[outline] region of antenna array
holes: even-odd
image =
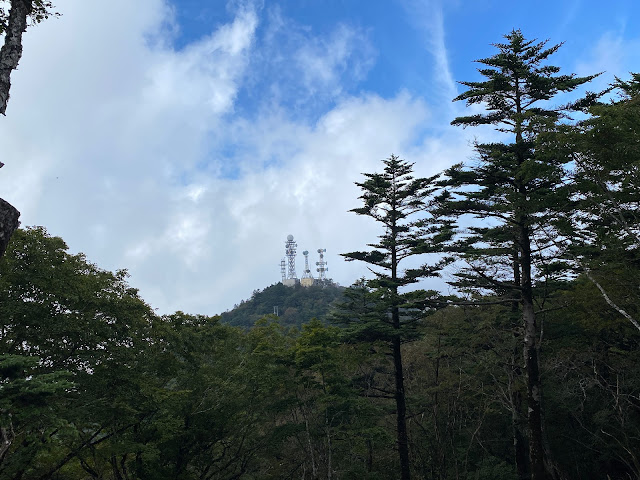
[[[295,266],[295,260],[297,249],[297,244],[294,240],[293,235],[287,235],[287,241],[285,245],[286,249],[286,256],[288,259],[288,273],[287,278],[291,279],[295,279],[297,278]]]
[[[319,281],[326,280],[326,271],[328,271],[327,263],[324,259],[324,252],[326,252],[326,249],[318,249],[317,251],[319,255],[319,260],[320,261],[316,262],[318,276]]]

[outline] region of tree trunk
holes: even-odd
[[[15,437],[13,426],[10,422],[9,428],[0,427],[0,465],[10,448]]]
[[[393,197],[391,203],[391,210],[392,212],[390,230],[392,242],[391,255],[391,278],[394,283],[392,290],[392,297],[393,305],[391,311],[393,327],[395,331],[392,343],[395,383],[396,416],[397,422],[397,438],[401,472],[401,480],[410,480],[410,467],[408,437],[406,422],[406,398],[404,384],[403,364],[401,350],[401,327],[398,294],[398,288],[396,282],[398,278],[398,248],[397,244],[398,236],[398,232],[397,219],[398,209],[396,197]]]
[[[6,201],[0,198],[0,259],[4,254],[10,239],[13,233],[17,228],[19,224],[18,217],[19,219],[20,214],[18,210]]]
[[[517,475],[518,480],[526,480],[529,478],[527,453],[525,437],[523,434],[522,394],[518,389],[518,385],[521,375],[519,369],[512,366],[508,372],[509,380],[509,392],[511,407],[512,433],[513,437],[513,444]],[[517,362],[521,361],[521,357],[514,351],[512,357],[513,366],[515,366]]]
[[[531,237],[529,227],[530,223],[526,211],[522,211],[523,206],[518,206],[516,210],[517,240],[519,253],[522,318],[524,331],[524,347],[523,351],[525,365],[527,388],[527,422],[529,437],[529,463],[532,480],[542,480],[546,479],[545,470],[545,455],[543,436],[542,407],[542,393],[539,366],[537,338],[537,329],[533,298],[532,271]],[[516,153],[519,168],[524,163],[525,157],[521,121],[517,120],[515,131],[516,135]],[[518,182],[517,189],[521,202],[526,205],[528,193],[525,185]],[[516,104],[518,116],[522,114],[518,81],[516,77]]]
[[[10,85],[10,77],[12,70],[16,69],[22,55],[22,35],[27,26],[27,18],[33,9],[32,0],[11,0],[11,4],[7,28],[5,32],[5,40],[4,44],[0,50],[0,113],[5,115],[7,105],[9,97]]]
[[[22,55],[22,35],[27,26],[27,18],[33,8],[32,0],[11,0],[8,22],[5,32],[5,40],[0,52],[0,113],[5,115],[11,83],[10,78],[12,70],[16,69]],[[4,200],[0,198],[0,258],[4,255],[10,238],[19,225],[18,219],[20,214],[17,209]]]
[[[406,399],[404,385],[403,368],[401,350],[401,339],[399,333],[393,339],[393,355],[395,378],[395,393],[396,407],[397,429],[397,438],[401,470],[401,480],[410,480],[410,468],[408,438],[406,422]],[[394,307],[392,312],[394,327],[399,330],[400,323],[398,307]]]
[[[524,327],[524,349],[525,367],[527,375],[527,395],[529,442],[529,455],[532,480],[542,480],[546,478],[544,456],[544,445],[543,438],[541,380],[539,368],[536,319],[534,310],[531,271],[531,248],[529,230],[524,220],[520,226],[520,244],[521,260],[522,315]]]
[[[529,478],[528,467],[528,457],[523,428],[522,396],[519,387],[522,376],[521,364],[522,358],[520,355],[521,336],[520,306],[518,301],[513,301],[511,307],[511,326],[514,343],[512,353],[512,361],[507,373],[509,380],[509,392],[511,407],[513,444],[517,475],[518,480],[525,480]],[[512,255],[512,264],[514,285],[520,286],[521,284],[519,249],[516,241]]]

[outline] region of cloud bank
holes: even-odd
[[[63,16],[28,31],[25,43],[25,55],[15,75],[11,101],[0,135],[6,166],[0,178],[2,195],[22,210],[22,225],[41,224],[106,269],[128,268],[143,297],[161,312],[181,310],[214,314],[229,308],[256,289],[277,282],[286,234],[294,234],[301,249],[328,248],[329,276],[345,284],[365,273],[361,266],[343,263],[338,253],[360,248],[376,235],[376,227],[346,211],[357,206],[358,189],[353,185],[362,172],[375,170],[381,157],[410,150],[430,114],[425,102],[405,91],[386,99],[369,92],[350,97],[341,88],[346,75],[356,81],[365,75],[375,55],[363,30],[339,23],[327,37],[314,36],[300,27],[288,41],[292,47],[281,55],[289,65],[288,73],[256,79],[256,75],[274,64],[259,63],[264,53],[275,49],[268,36],[284,35],[282,18],[279,29],[273,13],[247,8],[237,9],[230,21],[177,51],[171,44],[175,29],[172,8],[160,0],[93,2],[66,0],[57,3]],[[310,97],[324,98],[332,107],[302,120],[275,92],[290,78],[298,79],[296,87]],[[257,85],[269,85],[259,109],[241,112],[238,97],[244,89]],[[443,167],[442,159],[431,159],[420,166],[427,173]],[[257,36],[261,12],[268,23],[268,35]]]
[[[259,289],[279,281],[286,235],[294,234],[300,251],[326,248],[330,277],[345,285],[366,274],[364,266],[344,262],[338,254],[363,248],[379,234],[376,225],[347,211],[358,206],[359,191],[353,182],[361,180],[361,173],[380,170],[380,160],[394,153],[416,163],[417,174],[428,176],[470,156],[471,132],[448,127],[454,85],[448,58],[442,9],[435,3],[417,13],[414,28],[422,28],[436,86],[436,101],[402,88],[385,97],[358,88],[380,57],[370,30],[341,20],[323,34],[286,16],[278,7],[240,2],[230,3],[227,19],[211,26],[210,32],[176,47],[179,32],[174,7],[165,0],[56,1],[62,16],[27,30],[24,57],[14,76],[7,118],[0,118],[0,142],[4,167],[0,173],[0,195],[22,211],[22,225],[43,225],[104,269],[129,269],[132,283],[152,306],[164,314],[178,310],[208,314],[221,313]],[[618,40],[604,36],[592,57],[596,63],[601,50]]]

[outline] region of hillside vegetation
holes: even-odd
[[[250,299],[241,302],[230,311],[221,314],[221,321],[233,326],[249,327],[253,326],[255,322],[268,315],[276,315],[281,325],[298,327],[314,318],[325,321],[333,305],[341,298],[343,289],[330,281],[326,281],[321,284],[316,284],[310,287],[303,287],[299,285],[288,287],[279,282],[262,290],[255,290]]]

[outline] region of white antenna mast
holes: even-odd
[[[324,252],[326,252],[326,249],[318,249],[317,251],[319,255],[319,259],[320,258],[318,262],[316,262],[318,275],[318,279],[321,281],[326,280],[326,271],[328,271],[327,263],[324,259]]]

